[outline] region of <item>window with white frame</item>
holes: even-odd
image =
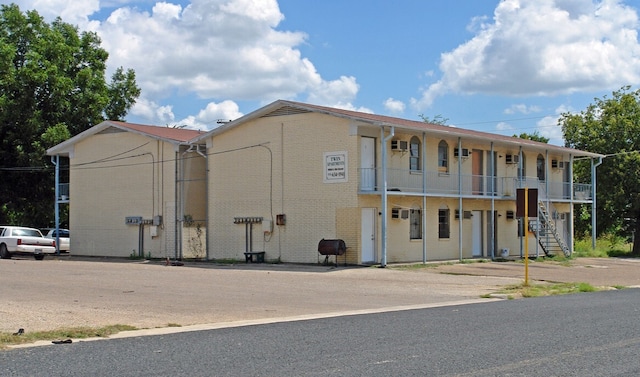
[[[449,171],[448,156],[448,145],[446,141],[442,140],[441,140],[438,145],[438,168],[440,172],[447,172]]]
[[[421,152],[421,143],[419,137],[413,136],[410,140],[410,147],[409,145],[410,153],[410,171],[421,171],[421,160],[420,156]]]
[[[410,209],[410,239],[414,240],[415,239],[422,239],[422,211],[419,209]]]

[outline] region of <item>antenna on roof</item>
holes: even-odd
[[[217,124],[225,124],[231,122],[231,120],[227,119],[219,119],[215,122],[217,122]]]

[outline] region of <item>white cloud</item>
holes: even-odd
[[[565,94],[577,91],[615,89],[623,85],[640,83],[640,45],[638,41],[638,16],[635,10],[623,4],[618,0],[604,0],[600,2],[589,0],[502,0],[496,8],[491,23],[484,23],[481,18],[474,19],[472,29],[477,31],[475,37],[451,51],[442,54],[440,64],[442,78],[424,91],[422,97],[411,102],[418,108],[428,107],[439,96],[449,93],[478,93],[516,96]]]
[[[359,86],[356,81],[355,77],[349,76],[341,76],[340,79],[332,81],[319,81],[315,83],[314,88],[309,95],[307,101],[318,105],[333,106],[346,109],[355,110],[351,102],[355,98],[359,89]]]
[[[190,115],[176,121],[176,116],[173,111],[173,106],[169,105],[160,105],[153,101],[144,98],[137,101],[131,111],[132,114],[146,119],[153,124],[172,126],[179,126],[193,129],[204,130],[209,130],[218,127],[218,120],[227,121],[236,119],[244,115],[239,110],[238,106],[235,102],[228,100],[223,101],[219,103],[212,102],[208,103],[206,107],[198,112],[197,115]]]
[[[168,21],[174,20],[178,20],[180,17],[182,9],[180,5],[173,4],[162,2],[163,3],[158,3],[153,6],[153,14],[157,16],[160,20],[163,18]]]
[[[226,100],[219,103],[212,102],[208,103],[206,107],[198,112],[197,115],[190,115],[177,121],[172,106],[162,106],[152,101],[145,99],[141,99],[135,104],[131,111],[132,114],[146,119],[155,124],[173,126],[179,126],[187,128],[202,130],[211,130],[219,125],[218,121],[225,121],[234,120],[244,115],[239,110],[239,106],[234,101]]]
[[[11,2],[17,4],[23,12],[29,10],[37,10],[40,15],[45,18],[48,22],[53,21],[56,17],[60,17],[64,21],[76,25],[83,25],[87,24],[89,16],[100,9],[100,0],[83,0],[79,1],[59,0],[12,0]]]
[[[307,34],[296,31],[282,31],[275,29],[284,18],[276,0],[192,0],[183,6],[170,2],[110,0],[108,8],[97,0],[20,0],[21,9],[35,9],[49,20],[61,14],[64,21],[79,25],[81,30],[97,31],[102,40],[102,47],[109,51],[108,78],[117,67],[132,68],[136,73],[136,79],[143,92],[132,114],[144,115],[147,120],[171,120],[173,113],[171,108],[162,108],[162,101],[171,96],[193,94],[200,98],[210,100],[260,101],[264,103],[278,99],[294,99],[302,95],[308,96],[310,102],[333,106],[351,107],[359,89],[355,77],[341,77],[335,80],[326,80],[320,76],[312,62],[301,56],[298,46],[305,42]],[[106,19],[101,21],[90,18],[101,8],[104,16],[105,9],[113,9]],[[195,123],[200,116],[193,114]]]
[[[514,127],[509,124],[505,122],[500,122],[496,124],[495,129],[499,131],[509,131],[514,129]]]
[[[98,29],[104,45],[111,52],[110,67],[123,66],[133,68],[144,95],[154,100],[160,100],[172,92],[195,93],[199,98],[212,99],[258,100],[266,102],[281,98],[288,99],[303,93],[309,93],[310,102],[331,105],[341,102],[348,103],[354,99],[359,89],[354,77],[344,77],[331,81],[324,80],[309,60],[302,57],[296,46],[304,42],[306,35],[300,32],[283,32],[274,29],[283,18],[276,0],[232,0],[228,1],[194,0],[184,9],[177,5],[162,3],[155,4],[151,13],[143,12],[128,8],[118,8]]]
[[[517,114],[515,113],[523,114],[527,114],[536,113],[541,111],[540,107],[534,105],[530,106],[528,106],[525,104],[515,104],[504,110],[505,115],[506,114]]]
[[[131,114],[144,118],[156,124],[168,125],[174,122],[175,118],[173,111],[172,106],[162,106],[155,102],[143,97],[138,99],[131,110]]]
[[[226,100],[219,103],[210,102],[204,109],[200,110],[195,120],[199,124],[201,124],[205,127],[196,127],[199,129],[205,129],[209,130],[218,126],[220,121],[222,122],[234,120],[239,118],[244,115],[239,110],[238,106],[234,101]]]
[[[399,114],[403,113],[406,107],[406,106],[403,101],[392,99],[394,98],[388,98],[388,99],[384,101],[384,105],[385,109],[386,109],[392,113]]]
[[[571,109],[563,105],[555,109],[555,115],[551,115],[547,116],[540,120],[536,123],[537,129],[540,135],[549,138],[549,143],[551,144],[563,146],[564,144],[564,140],[563,136],[562,129],[558,124],[561,114],[571,112]]]

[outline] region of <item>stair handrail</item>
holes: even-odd
[[[539,216],[542,215],[545,225],[551,232],[551,233],[563,252],[566,257],[571,257],[571,251],[566,243],[559,233],[556,227],[554,222],[549,220],[549,210],[546,206],[543,200],[538,199],[538,209]],[[555,211],[555,208],[552,203],[549,203],[552,211]]]

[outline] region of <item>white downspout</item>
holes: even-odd
[[[596,185],[597,181],[596,176],[596,168],[603,163],[603,158],[599,156],[598,161],[595,165],[592,158],[591,161],[591,169],[592,191],[592,249],[595,250],[596,246],[596,221],[597,217],[596,208]],[[572,222],[573,224],[573,218],[571,218]],[[572,173],[573,175],[573,168]]]
[[[574,222],[574,188],[573,181],[574,177],[573,168],[574,158],[573,154],[570,154],[570,166],[569,164],[571,170],[569,179],[570,191],[570,206],[571,232],[569,235],[569,251],[573,254],[574,240],[575,229]]]
[[[458,237],[459,249],[459,260],[462,261],[463,257],[462,235],[463,229],[463,211],[462,188],[462,150],[461,139],[459,136],[458,141],[458,172],[459,206],[459,233]]]
[[[59,233],[60,235],[59,226],[60,219],[59,210],[59,200],[60,196],[59,191],[59,155],[51,156],[51,161],[55,166],[55,187],[54,192],[55,196],[54,207],[55,228],[56,240],[55,238],[56,246],[56,254],[59,255],[60,253],[60,240]]]
[[[421,162],[423,181],[422,209],[421,213],[422,221],[422,239],[423,259],[423,263],[427,263],[427,243],[426,238],[427,230],[426,226],[427,210],[426,211],[427,203],[427,181],[426,158],[426,154],[427,150],[426,145],[426,133],[423,132],[422,137],[422,149]]]
[[[497,189],[496,186],[495,178],[494,178],[496,174],[495,169],[495,159],[494,144],[495,143],[491,142],[490,147],[490,166],[489,179],[491,183],[491,193],[490,191],[491,199],[490,220],[491,224],[490,229],[490,241],[489,245],[491,252],[491,260],[494,260],[496,251],[495,248],[496,241],[495,238],[495,224],[496,220],[495,215],[495,194]]]
[[[382,178],[381,211],[382,215],[381,230],[381,267],[386,267],[387,263],[387,191],[387,151],[386,147],[389,140],[395,136],[395,129],[392,125],[390,128],[390,134],[385,138],[384,125],[381,128],[381,148],[382,170]]]
[[[200,149],[201,144],[198,144],[196,148],[196,153],[203,157],[205,160],[205,227],[206,231],[205,238],[205,259],[208,260],[210,259],[209,250],[209,239],[210,235],[209,226],[209,168],[209,161],[208,156],[206,153],[206,144],[205,147],[205,154]]]
[[[179,146],[176,146],[174,161],[174,214],[175,218],[174,223],[174,260],[178,260],[180,254],[181,258],[182,250],[182,224],[183,218],[180,217],[181,213],[179,203],[179,192],[180,180],[179,173],[181,170],[178,165],[180,161],[179,156]]]

